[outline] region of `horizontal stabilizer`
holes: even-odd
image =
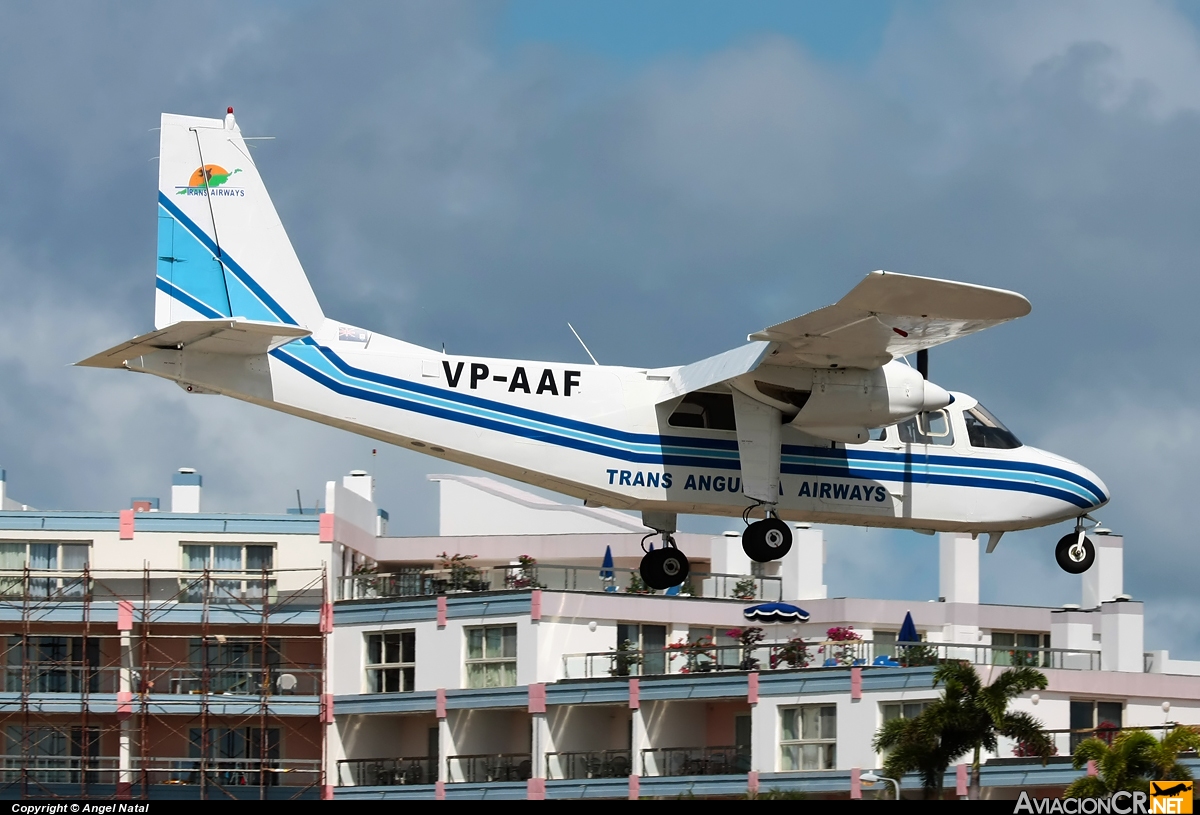
[[[142,335],[77,363],[80,366],[104,368],[123,368],[126,361],[161,350],[184,349],[206,353],[248,356],[266,353],[289,342],[312,335],[308,329],[276,323],[258,322],[239,319],[180,321],[163,329]]]

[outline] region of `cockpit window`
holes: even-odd
[[[963,412],[971,446],[980,448],[1003,449],[1012,449],[1021,447],[1022,443],[1005,426],[980,404]]]
[[[954,442],[953,433],[946,410],[938,410],[917,415],[897,425],[898,436],[900,441],[904,443],[946,446],[952,446]]]

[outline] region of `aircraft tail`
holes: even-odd
[[[230,108],[225,120],[165,114],[161,118],[158,241],[155,324],[159,330],[183,321],[240,317],[252,321],[296,325],[315,331],[325,317],[277,214]]]

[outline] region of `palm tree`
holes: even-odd
[[[1118,734],[1110,744],[1100,738],[1090,738],[1080,743],[1074,753],[1073,766],[1080,770],[1090,761],[1095,761],[1097,775],[1080,777],[1070,784],[1064,792],[1064,797],[1105,797],[1122,790],[1147,792],[1150,780],[1191,780],[1190,770],[1177,762],[1179,753],[1200,748],[1200,733],[1189,727],[1177,727],[1160,740],[1145,730],[1125,730]]]
[[[1048,682],[1043,674],[1030,667],[1007,668],[990,686],[983,686],[975,667],[965,662],[951,662],[939,666],[934,675],[934,685],[944,684],[943,696],[912,720],[894,720],[885,724],[873,740],[876,751],[889,751],[883,770],[891,777],[911,771],[920,772],[927,797],[941,797],[944,775],[951,763],[967,753],[973,753],[969,798],[979,798],[981,756],[984,750],[996,753],[1001,735],[1022,742],[1029,754],[1046,757],[1053,753],[1053,744],[1038,720],[1027,714],[1007,710],[1011,700],[1032,689],[1044,689]]]

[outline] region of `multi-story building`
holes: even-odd
[[[945,659],[968,660],[988,681],[1008,664],[1036,665],[1050,686],[1014,701],[1052,730],[1060,757],[1044,765],[1007,742],[984,765],[983,784],[989,795],[1015,795],[1016,788],[1057,792],[1078,775],[1067,758],[1078,740],[1118,728],[1200,725],[1200,664],[1143,649],[1143,604],[1122,593],[1123,538],[1099,534],[1097,565],[1082,578],[1078,602],[1052,607],[979,604],[979,544],[966,536],[941,536],[940,597],[925,603],[826,597],[823,532],[800,525],[792,553],[781,562],[754,565],[743,555],[737,534],[679,536],[695,570],[679,591],[648,593],[635,577],[647,529],[616,511],[561,504],[483,477],[435,476],[440,492],[440,535],[390,538],[365,472],[328,484],[323,509],[268,516],[201,514],[199,475],[181,470],[172,489],[172,512],[158,512],[153,498],[112,513],[39,512],[0,498],[0,622],[7,636],[6,683],[0,705],[5,737],[5,795],[392,798],[735,796],[773,788],[844,797],[867,796],[861,776],[883,762],[870,743],[884,720],[915,715],[940,693],[931,680],[935,665]],[[802,606],[808,619],[784,624],[751,623],[742,616],[749,605],[780,600]],[[908,613],[922,640],[917,647],[896,641]],[[949,792],[965,785],[965,765],[947,773]],[[914,778],[899,781],[916,795]]]

